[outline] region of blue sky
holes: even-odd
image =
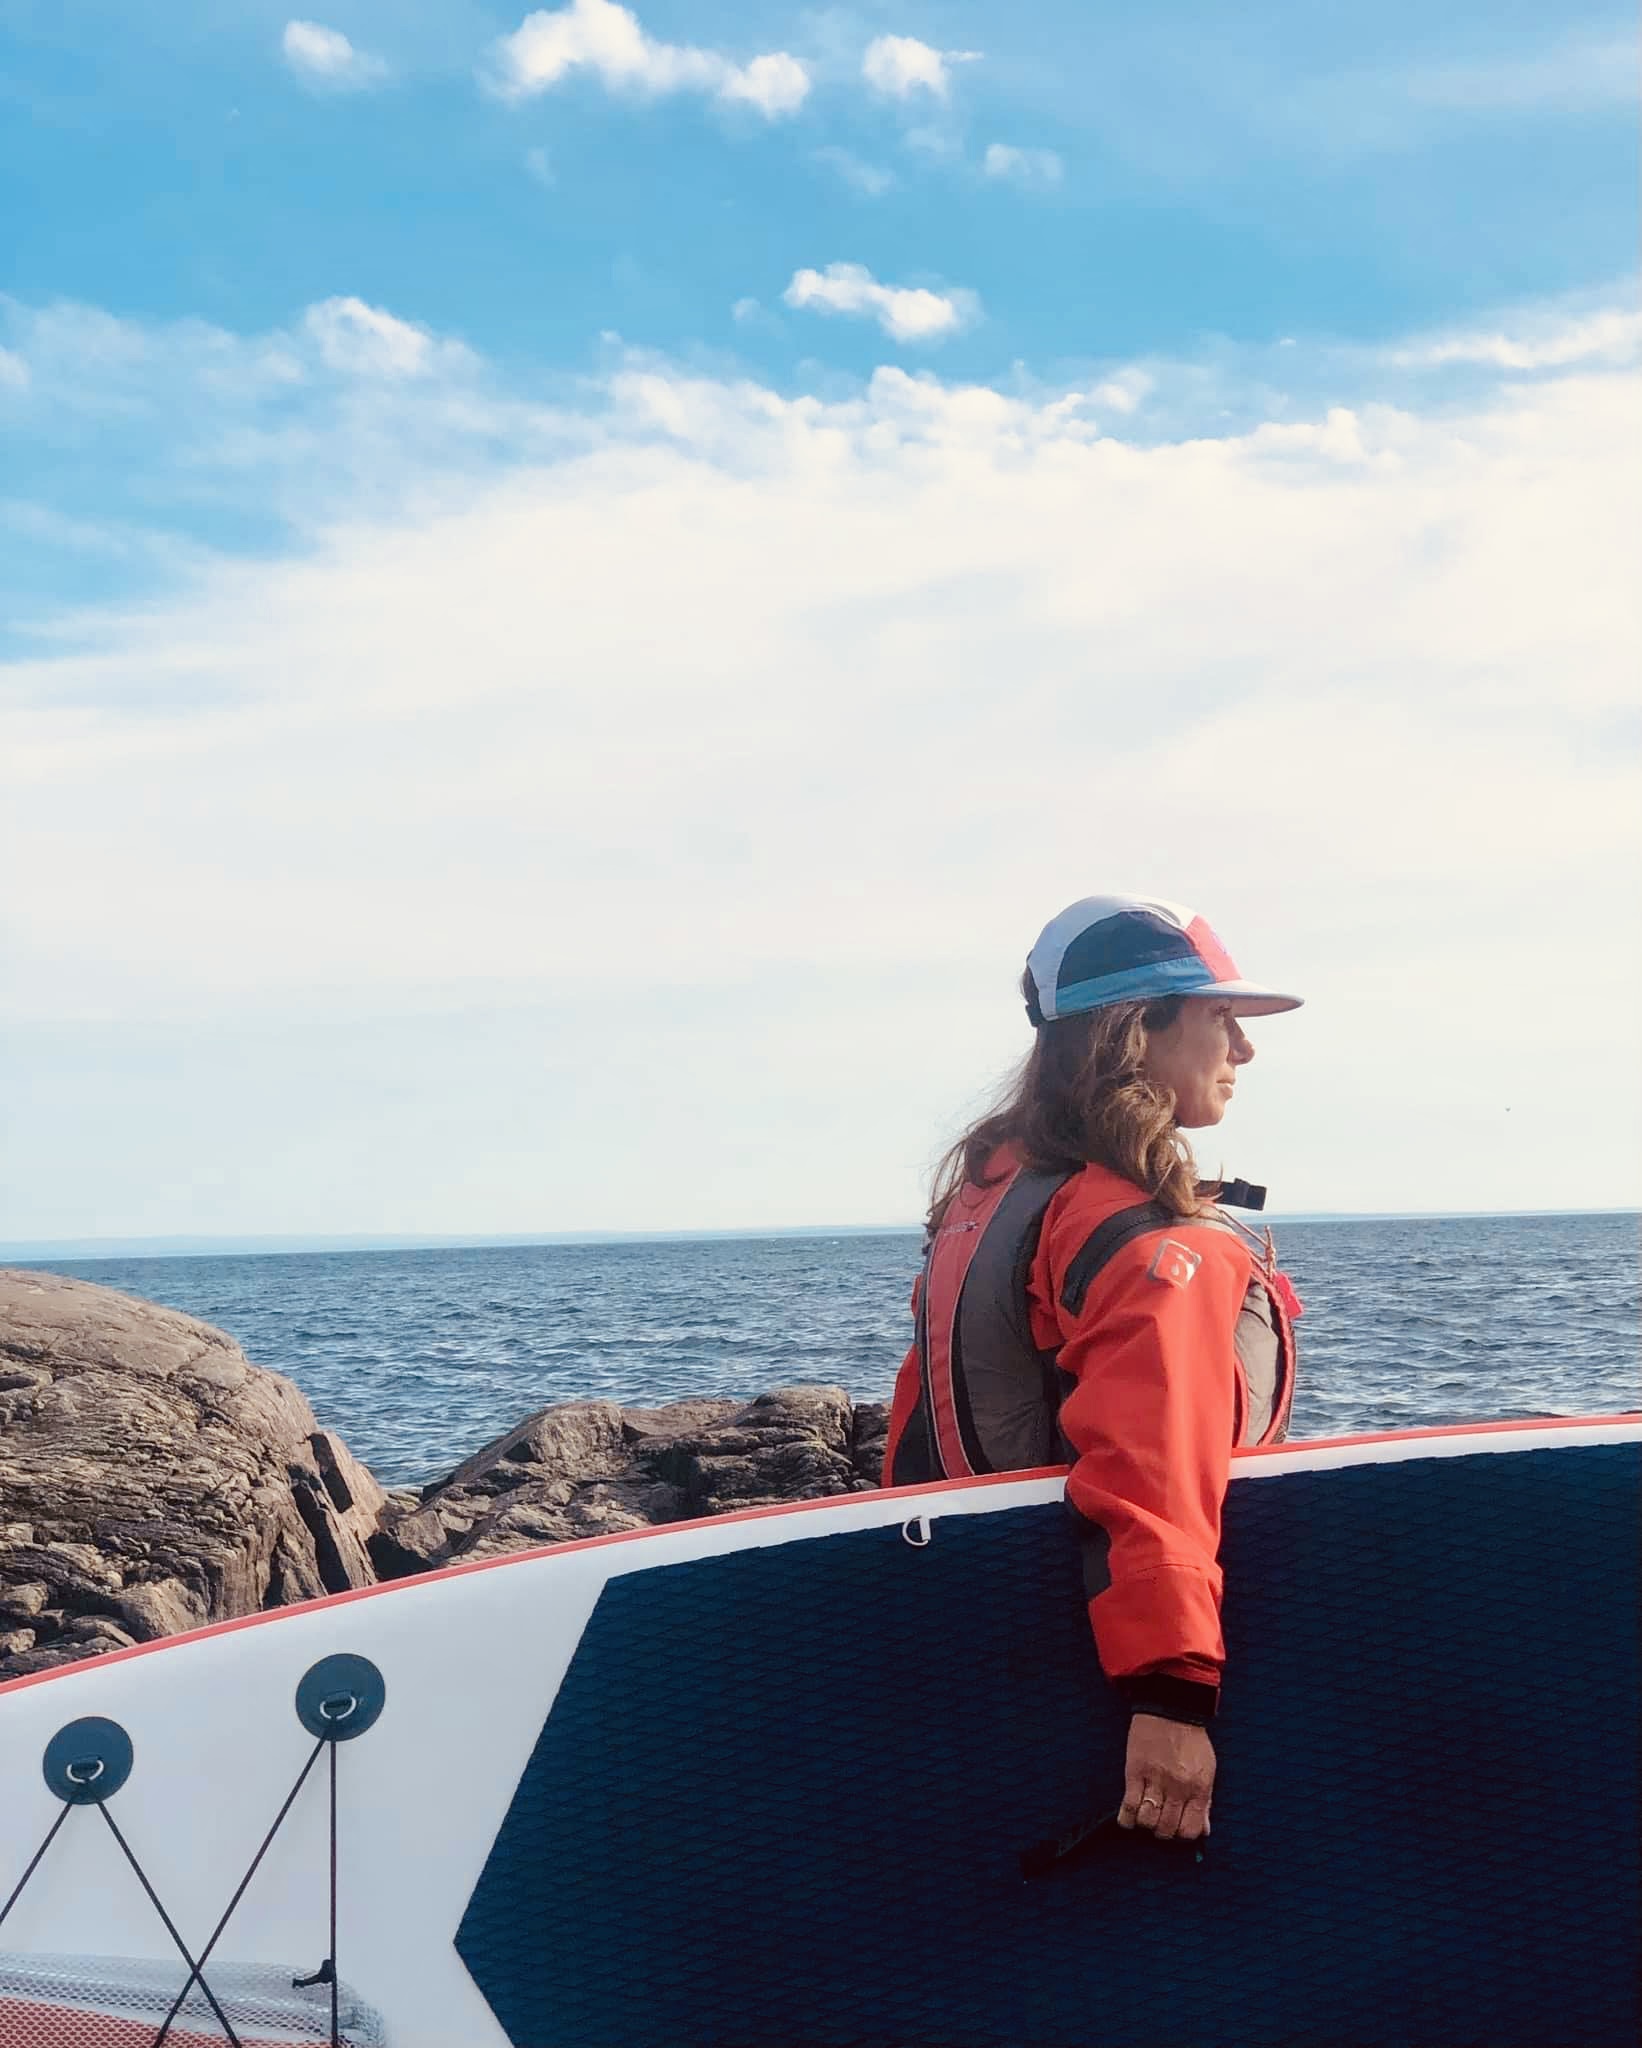
[[[12,1071],[0,1235],[686,1227],[910,1218],[930,1153],[1019,1048],[1009,982],[1037,927],[1067,898],[1116,883],[1201,903],[1250,969],[1317,985],[1230,1162],[1306,1208],[1515,1207],[1634,1201],[1637,1109],[1627,1089],[1569,1122],[1566,1059],[1623,1062],[1633,926],[1637,614],[1623,538],[1635,515],[1637,149],[1634,21],[1620,9],[1000,6],[458,5],[0,4],[0,853],[0,1039]],[[1579,959],[1579,1024],[1542,997],[1544,932]],[[654,1179],[656,1153],[702,1170]]]
[[[138,331],[276,335],[316,305],[356,299],[468,348],[522,396],[600,373],[629,349],[791,390],[837,390],[886,358],[882,322],[787,306],[797,273],[847,263],[892,288],[927,289],[967,311],[930,345],[895,343],[889,357],[1006,387],[1073,382],[1103,363],[1380,342],[1548,302],[1607,304],[1627,290],[1637,235],[1634,29],[1622,9],[1555,18],[1534,7],[1214,10],[1200,5],[821,9],[663,4],[634,15],[602,0],[527,15],[445,4],[346,6],[313,23],[277,5],[76,6],[2,0],[0,192],[10,230],[0,258],[0,346],[56,307],[93,309],[126,324],[118,340],[77,332],[102,395],[49,332],[35,346],[76,384],[75,404],[20,409],[9,422],[10,625],[51,599],[148,588],[165,538],[244,550],[280,546],[288,524],[259,488],[203,476],[188,417],[132,383]],[[658,83],[668,50],[738,65],[775,51],[803,69],[802,98],[766,109],[701,86]],[[509,80],[509,47],[529,22],[584,24],[582,55],[550,79]],[[622,78],[597,62],[627,21],[650,70]],[[86,526],[129,513],[121,560],[88,558]],[[258,394],[259,431],[311,396],[275,380]]]
[[[609,87],[585,64],[527,98],[499,99],[475,78],[524,14],[441,3],[331,6],[323,23],[383,69],[355,86],[282,56],[287,7],[11,3],[1,163],[8,188],[8,289],[31,298],[71,297],[145,319],[195,317],[244,332],[277,327],[295,306],[350,292],[519,365],[582,364],[601,328],[642,346],[731,350],[775,377],[793,373],[796,336],[747,336],[731,319],[737,299],[777,296],[795,268],[835,249],[885,275],[922,274],[980,290],[991,316],[950,354],[953,374],[989,374],[1021,353],[1037,367],[1188,345],[1207,333],[1258,341],[1284,332],[1382,337],[1532,297],[1604,284],[1631,268],[1635,200],[1631,11],[1514,5],[1206,8],[1195,4],[896,7],[811,11],[754,5],[651,4],[637,18],[654,41],[730,53],[794,52],[814,80],[801,106],[775,118],[692,89],[657,96]],[[981,55],[945,66],[950,85],[875,91],[860,75],[862,50],[887,33]],[[981,168],[990,144],[1056,154],[1062,174],[1033,192]],[[828,339],[830,365],[871,367],[866,335]]]

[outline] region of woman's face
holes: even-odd
[[[1232,1097],[1237,1069],[1253,1058],[1254,1048],[1234,1014],[1232,1001],[1211,996],[1186,998],[1179,1015],[1167,1029],[1149,1032],[1143,1068],[1150,1080],[1174,1093],[1177,1125],[1190,1130],[1219,1124]]]

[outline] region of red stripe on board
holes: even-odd
[[[197,1641],[279,1621],[297,1614],[332,1608],[555,1555],[619,1545],[694,1528],[741,1524],[878,1499],[910,1497],[1061,1478],[1068,1467],[1048,1466],[1017,1471],[930,1482],[787,1503],[535,1547],[496,1557],[451,1565],[413,1577],[355,1589],[223,1621],[0,1683],[1,1695]],[[1416,1428],[1292,1441],[1283,1445],[1234,1449],[1231,1460],[1305,1454],[1317,1450],[1427,1439],[1515,1432],[1642,1425],[1642,1411],[1577,1417],[1538,1418]]]

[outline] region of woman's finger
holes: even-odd
[[[1200,1797],[1190,1799],[1185,1803],[1179,1830],[1180,1839],[1195,1840],[1209,1833],[1209,1809],[1206,1800]]]
[[[1124,1800],[1118,1814],[1119,1826],[1133,1829],[1137,1824],[1150,1826],[1161,1806],[1161,1800],[1154,1800],[1143,1821],[1139,1813],[1140,1805],[1152,1795],[1153,1789],[1144,1771],[1131,1766],[1126,1776]]]
[[[1154,1829],[1158,1840],[1173,1840],[1180,1828],[1184,1807],[1182,1799],[1171,1793],[1164,1801],[1162,1811]]]

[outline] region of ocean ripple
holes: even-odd
[[[886,1399],[909,1336],[908,1295],[921,1250],[912,1233],[72,1262],[56,1268],[189,1312],[230,1332],[253,1359],[290,1374],[320,1414],[388,1484],[420,1483],[445,1470],[536,1407],[593,1396],[641,1406],[699,1394],[743,1398],[785,1381],[837,1382],[859,1399]],[[1284,1263],[1305,1302],[1294,1436],[1635,1408],[1638,1320],[1637,1219],[1609,1215],[1373,1220],[1289,1225],[1278,1233]]]

